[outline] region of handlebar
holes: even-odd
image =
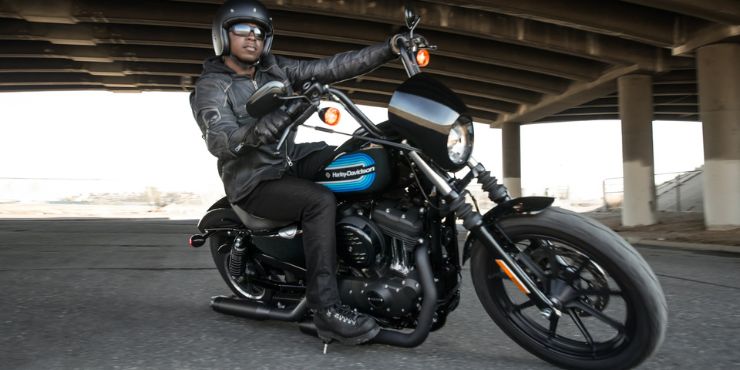
[[[356,106],[346,94],[339,90],[315,81],[310,81],[305,83],[302,87],[301,98],[294,98],[297,103],[288,104],[285,112],[293,118],[303,105],[299,102],[307,100],[312,103],[303,111],[283,133],[278,143],[277,148],[279,150],[287,138],[291,130],[300,125],[310,118],[311,115],[317,111],[321,97],[328,96],[333,100],[341,104],[360,125],[364,129],[371,135],[381,139],[385,139],[383,132]],[[397,38],[397,46],[400,52],[399,56],[406,71],[409,77],[411,77],[421,72],[420,68],[412,54],[420,48],[424,48],[432,50],[436,50],[436,46],[428,44],[427,40],[422,35],[409,35],[409,38],[401,37]]]

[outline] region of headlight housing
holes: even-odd
[[[472,122],[465,122],[461,123],[459,119],[451,128],[447,140],[447,146],[448,156],[451,162],[456,165],[461,165],[467,162],[472,152],[474,135],[473,134],[473,126]]]

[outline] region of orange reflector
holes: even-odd
[[[319,112],[319,114],[323,122],[330,126],[334,126],[338,124],[340,120],[340,113],[339,109],[332,107],[324,108]]]
[[[426,49],[419,49],[416,55],[416,60],[417,62],[420,67],[425,67],[429,64],[430,60],[430,54],[428,50]]]
[[[523,293],[529,296],[530,292],[514,274],[510,270],[503,260],[499,259],[496,259],[496,262],[501,269],[522,293]]]

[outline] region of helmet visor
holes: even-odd
[[[266,33],[264,29],[258,26],[245,23],[236,23],[231,26],[229,30],[233,33],[238,36],[248,37],[250,33],[253,33],[255,38],[259,40],[264,40]]]

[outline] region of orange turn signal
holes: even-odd
[[[339,109],[332,107],[328,107],[320,110],[319,113],[320,117],[325,124],[332,126],[334,126],[338,124],[340,120],[340,113]]]
[[[416,60],[417,62],[420,67],[425,67],[429,64],[430,60],[430,54],[428,50],[426,49],[419,49],[416,55]]]

